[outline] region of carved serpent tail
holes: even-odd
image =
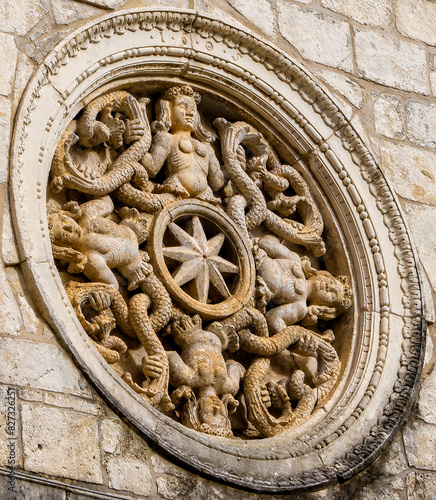
[[[149,356],[158,356],[162,366],[162,372],[159,377],[153,379],[145,390],[147,396],[151,405],[155,406],[159,405],[164,398],[169,399],[168,393],[169,373],[169,365],[165,350],[155,332],[147,313],[147,309],[149,304],[149,300],[146,294],[140,293],[133,296],[129,303],[129,311],[131,324],[138,338]]]
[[[243,195],[247,201],[249,209],[245,216],[246,220],[246,227],[249,232],[260,224],[264,220],[267,209],[265,199],[259,188],[255,185],[253,181],[243,169],[237,158],[237,149],[240,143],[259,140],[263,139],[260,133],[250,125],[244,122],[236,122],[232,124],[223,118],[218,118],[213,122],[220,134],[221,146],[224,163],[224,167],[228,175],[236,187]]]

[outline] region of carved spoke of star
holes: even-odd
[[[170,258],[181,263],[171,276],[180,287],[194,280],[199,302],[207,303],[211,283],[221,296],[226,299],[231,295],[222,273],[231,274],[239,274],[239,267],[220,256],[219,253],[225,240],[225,234],[219,233],[208,240],[203,227],[199,218],[195,215],[190,222],[190,234],[173,222],[169,224],[168,228],[181,245],[162,249],[164,257]]]

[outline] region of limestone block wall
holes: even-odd
[[[2,0],[0,7],[0,185],[2,231],[0,276],[0,498],[77,500],[89,498],[158,499],[258,499],[268,497],[239,490],[208,480],[171,462],[154,450],[108,407],[87,382],[32,302],[21,270],[12,229],[8,195],[8,151],[11,132],[21,96],[30,77],[49,51],[68,34],[88,21],[111,11],[146,6],[168,6],[194,9],[249,29],[280,47],[311,72],[327,90],[351,121],[375,156],[395,191],[402,206],[418,252],[427,303],[428,337],[423,377],[418,399],[408,420],[387,451],[371,467],[348,482],[325,490],[280,498],[412,500],[436,498],[436,406],[434,394],[436,390],[434,304],[436,294],[436,56],[436,2],[432,0],[218,0]],[[11,476],[9,466],[17,467]],[[8,490],[14,480],[15,491]]]

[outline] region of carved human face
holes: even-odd
[[[58,245],[66,247],[74,245],[79,239],[81,234],[81,228],[72,218],[67,216],[63,214],[57,214],[53,219],[53,226],[51,232],[52,232],[53,242]]]
[[[181,95],[176,96],[172,105],[172,125],[171,129],[173,133],[181,130],[186,131],[192,131],[194,128],[196,119],[197,111],[197,107],[195,101],[192,97]]]
[[[309,300],[311,304],[333,307],[338,306],[344,297],[344,291],[343,284],[332,276],[330,276],[319,274],[316,276],[309,278],[310,290]]]

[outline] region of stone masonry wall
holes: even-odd
[[[352,122],[374,154],[399,198],[418,251],[427,302],[427,321],[433,322],[436,284],[436,0],[110,0],[1,0],[0,9],[0,182],[2,233],[2,259],[0,270],[0,498],[77,500],[90,498],[159,499],[259,499],[272,497],[240,491],[198,476],[168,461],[151,448],[105,404],[82,376],[32,302],[19,266],[8,206],[8,147],[15,114],[26,83],[48,52],[69,33],[90,20],[113,10],[155,5],[196,9],[237,25],[244,26],[280,47],[302,64],[322,83]],[[436,498],[436,404],[434,395],[436,391],[436,329],[430,324],[423,378],[417,402],[409,419],[387,451],[368,469],[345,484],[317,492],[279,497],[300,499],[419,500]],[[6,417],[11,408],[17,408],[17,425],[11,430],[16,448],[7,447]],[[7,465],[12,452],[16,467],[16,495],[8,490]]]

